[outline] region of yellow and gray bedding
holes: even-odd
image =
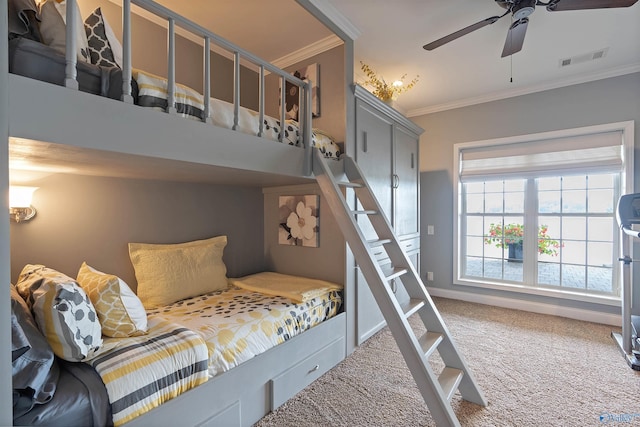
[[[94,367],[104,382],[110,400],[114,426],[118,426],[135,418],[188,390],[207,381],[207,347],[199,335],[185,328],[158,317],[149,319],[149,330],[147,335],[124,338],[105,338],[100,353],[86,363]]]
[[[83,263],[76,280],[44,265],[26,265],[22,271],[11,297],[21,304],[12,304],[12,312],[23,303],[25,315],[37,328],[30,329],[37,337],[28,339],[18,321],[12,323],[13,353],[23,355],[18,361],[33,358],[44,345],[52,355],[73,363],[83,362],[93,367],[105,385],[109,402],[90,402],[92,407],[109,405],[114,425],[118,426],[205,382],[210,377],[228,370],[303,332],[340,312],[342,305],[342,286],[323,281],[267,272],[219,283],[209,283],[208,291],[193,297],[189,292],[189,280],[180,280],[182,293],[173,292],[170,304],[144,309],[145,299],[140,300],[119,277],[98,271]],[[205,279],[194,276],[194,272],[207,272],[205,268],[195,268],[195,259],[210,263],[221,257],[227,237],[219,236],[214,238],[174,245],[133,245],[132,250],[143,251],[148,255],[134,262],[137,275],[142,262],[149,265],[166,260],[168,251],[194,269],[186,269],[192,282]],[[30,374],[23,382],[38,391],[43,386],[33,382],[46,377],[51,365],[42,365],[42,369],[17,369],[14,362],[14,375]],[[37,402],[23,400],[26,414]],[[114,321],[122,327],[103,327]],[[47,390],[56,390],[55,386],[47,385]],[[146,283],[139,280],[139,288]],[[163,288],[157,281],[155,288]]]
[[[167,306],[149,311],[149,319],[164,318],[173,323],[179,324],[199,334],[206,343],[209,353],[208,370],[211,377],[230,369],[305,331],[338,313],[342,306],[342,295],[338,289],[329,290],[303,303],[295,303],[287,297],[269,295],[254,291],[250,291],[231,285],[229,288],[176,302]]]

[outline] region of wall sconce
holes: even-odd
[[[9,209],[10,219],[18,223],[22,221],[26,221],[32,219],[36,214],[36,209],[31,206],[32,195],[38,187],[16,186],[10,186]]]

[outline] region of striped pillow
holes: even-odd
[[[85,361],[91,359],[102,344],[101,327],[95,309],[87,295],[75,280],[53,269],[40,265],[33,265],[27,264],[20,274],[16,288],[32,310],[38,327],[57,356],[68,361]]]

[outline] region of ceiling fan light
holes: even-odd
[[[527,17],[533,13],[535,9],[536,0],[523,0],[513,5],[512,12],[513,20],[517,20]]]

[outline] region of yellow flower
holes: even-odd
[[[374,71],[366,64],[360,61],[362,69],[368,79],[362,84],[374,86],[373,95],[384,101],[396,99],[398,95],[412,89],[418,81],[419,75],[406,85],[402,84],[407,75],[405,74],[398,80],[401,84],[392,83],[394,84],[387,84],[383,77],[378,77]]]

